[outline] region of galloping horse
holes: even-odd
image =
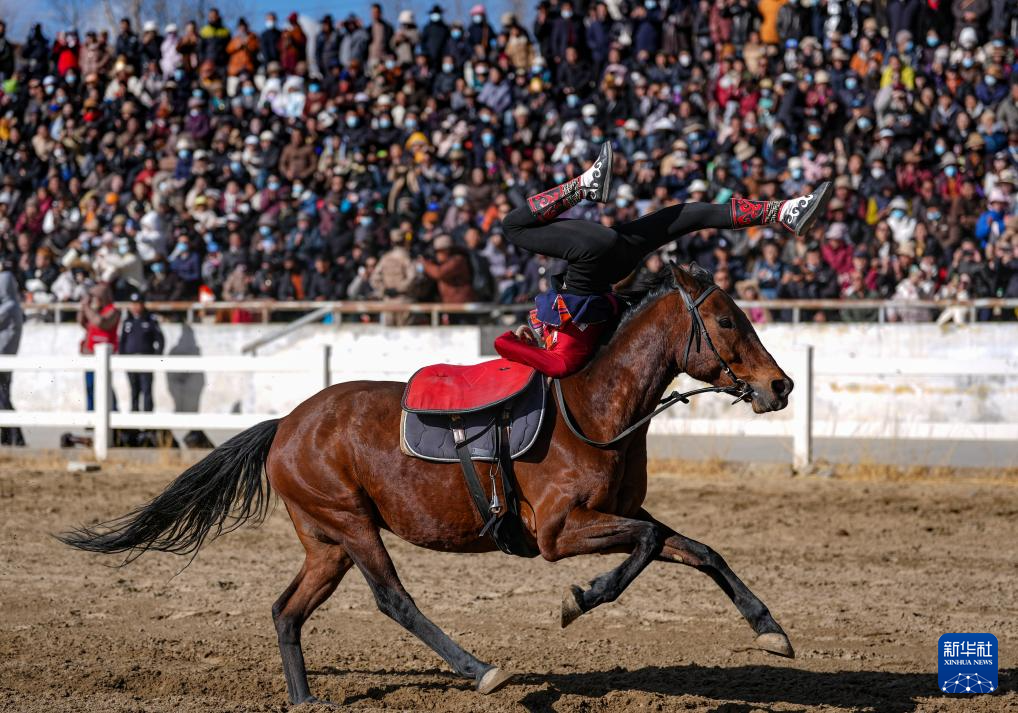
[[[361,381],[334,385],[311,397],[281,419],[264,422],[232,438],[189,469],[149,503],[116,520],[63,535],[65,543],[91,552],[126,553],[128,561],[150,549],[194,555],[205,540],[264,516],[269,495],[261,474],[284,502],[306,554],[300,571],[272,607],[290,703],[312,702],[301,645],[301,629],[314,610],[332,594],[347,571],[356,564],[370,586],[380,610],[421,639],[462,676],[473,680],[479,693],[489,693],[506,684],[511,674],[471,656],[421,613],[401,583],[379,533],[383,528],[418,546],[449,552],[493,551],[457,464],[429,463],[402,455],[399,442],[402,383]],[[711,576],[753,628],[758,648],[780,655],[794,657],[790,643],[765,606],[712,548],[677,533],[642,509],[647,487],[646,424],[613,448],[593,448],[571,430],[558,406],[551,402],[540,441],[515,465],[521,516],[531,542],[548,561],[586,554],[628,553],[622,564],[592,580],[587,588],[573,585],[562,600],[562,627],[596,606],[614,601],[653,560],[689,565]],[[583,371],[561,381],[563,399],[585,437],[609,439],[654,410],[666,387],[681,372],[716,386],[730,386],[759,413],[784,409],[793,384],[763,346],[746,316],[724,292],[713,287],[708,273],[694,266],[670,268],[675,283],[645,299],[620,325],[612,339]]]

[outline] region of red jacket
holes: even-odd
[[[573,374],[586,365],[596,350],[606,323],[589,324],[582,329],[570,321],[557,330],[556,338],[547,349],[522,340],[511,331],[504,333],[495,340],[494,345],[499,355],[507,359],[530,366],[547,376],[559,378]]]

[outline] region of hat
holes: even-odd
[[[878,138],[894,138],[895,134],[892,128],[883,128],[878,133]]]
[[[452,195],[454,198],[459,197],[464,197],[464,198],[468,196],[468,189],[466,185],[461,184],[457,184],[452,191]]]
[[[240,223],[240,216],[235,213],[228,213],[225,217],[225,221],[228,223],[232,222],[236,223]]]
[[[844,201],[837,198],[832,198],[828,206],[829,210],[833,211],[844,210],[846,206],[845,205]]]
[[[852,190],[853,188],[851,180],[848,176],[839,176],[835,181],[835,188],[841,188],[843,187]]]
[[[814,82],[817,84],[830,84],[830,77],[829,73],[823,70],[819,70],[814,76]]]
[[[617,193],[617,197],[625,199],[631,201],[635,199],[635,193],[633,189],[630,185],[626,184],[622,184],[618,189]]]
[[[127,217],[122,214],[116,214],[112,220],[112,224],[115,226],[119,225],[122,226],[126,224]]]
[[[582,107],[581,112],[584,117],[589,116],[593,117],[597,115],[597,109],[595,105],[587,103]]]
[[[907,211],[909,208],[908,203],[902,196],[897,196],[890,202],[889,206],[892,210],[899,209]]]
[[[443,14],[444,12],[443,8],[439,4],[434,4],[429,11],[429,14]]]
[[[397,17],[399,24],[410,25],[414,24],[414,15],[413,11],[409,9],[405,9],[400,12]]]
[[[370,102],[370,97],[367,93],[363,92],[358,92],[354,97],[354,103],[366,103]]]
[[[449,235],[443,234],[436,237],[432,242],[433,250],[438,251],[451,249],[454,245],[453,239]]]
[[[985,139],[979,134],[974,132],[969,135],[964,147],[969,150],[978,151],[982,151],[985,146]]]
[[[909,150],[904,155],[904,161],[907,163],[919,163],[920,159],[919,155],[915,151]]]
[[[471,8],[470,13],[472,15],[482,15],[486,13],[484,6],[480,4],[476,4]]]
[[[897,254],[901,256],[916,257],[916,251],[914,243],[910,241],[899,246],[897,250]]]
[[[626,120],[623,125],[623,129],[626,131],[640,131],[640,126],[639,122],[635,119],[630,118]]]
[[[169,23],[165,26],[164,31],[167,34],[176,33],[178,30],[178,26],[174,23]]]
[[[990,192],[987,203],[995,203],[999,202],[1003,203],[1007,203],[1008,199],[1005,193],[999,188],[995,188]]]
[[[378,97],[376,101],[377,105],[382,106],[392,106],[393,100],[391,96],[387,94],[383,94]]]
[[[649,161],[649,156],[646,152],[642,151],[636,151],[631,157],[633,162],[645,161]],[[999,181],[1003,181],[1002,177]]]
[[[700,179],[696,179],[689,184],[688,191],[689,193],[693,193],[700,192],[706,193],[709,189],[708,185],[704,180]]]
[[[143,23],[142,32],[157,32],[158,27],[155,21],[150,20]]]
[[[939,167],[944,168],[950,165],[957,165],[958,161],[956,156],[952,153],[948,152],[941,156]]]
[[[788,165],[789,169],[799,169],[803,168],[803,162],[801,158],[797,157],[793,157],[788,160]]]
[[[842,47],[838,46],[833,49],[832,54],[832,60],[837,61],[846,61],[850,58],[848,54]]]
[[[998,185],[1002,183],[1007,183],[1013,185],[1018,184],[1018,174],[1012,168],[1007,168],[999,173],[997,181]]]
[[[273,133],[269,130],[265,130],[260,133],[258,137],[260,141],[272,141],[274,137]]]
[[[137,291],[133,291],[129,296],[129,301],[133,303],[143,303],[144,299],[143,295]]]
[[[848,235],[848,229],[846,224],[842,222],[836,222],[829,225],[826,232],[827,239],[834,240],[845,240]]]
[[[746,141],[739,141],[734,148],[735,157],[740,161],[747,161],[756,154],[756,149]]]

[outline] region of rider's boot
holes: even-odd
[[[549,190],[527,198],[528,205],[532,215],[542,221],[549,221],[571,208],[584,199],[602,203],[606,202],[609,194],[612,171],[613,151],[609,141],[605,141],[597,158],[591,166],[581,175]]]
[[[737,198],[731,199],[732,225],[738,229],[755,226],[779,223],[796,235],[803,235],[811,229],[818,217],[822,215],[833,193],[833,185],[829,181],[821,184],[813,193],[782,201],[759,201]]]

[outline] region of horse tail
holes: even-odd
[[[126,553],[124,565],[151,549],[194,557],[206,540],[234,530],[250,520],[256,523],[264,519],[268,508],[270,485],[261,477],[278,425],[278,419],[261,423],[231,438],[181,474],[160,494],[148,503],[121,517],[90,527],[85,527],[57,536],[65,544],[83,550],[107,554]]]

